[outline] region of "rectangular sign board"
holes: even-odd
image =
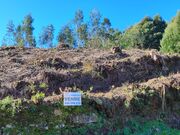
[[[81,93],[79,92],[64,92],[64,106],[81,106],[82,105],[81,98]]]

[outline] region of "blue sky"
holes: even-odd
[[[9,20],[13,20],[16,25],[20,23],[23,19],[25,15],[31,13],[34,19],[35,35],[37,38],[43,26],[45,26],[49,24],[53,24],[57,33],[61,27],[69,22],[73,17],[76,10],[80,9],[84,10],[85,20],[88,20],[90,11],[95,8],[101,12],[102,16],[110,19],[113,27],[123,30],[134,24],[138,22],[145,16],[153,16],[159,13],[167,22],[174,16],[175,16],[177,11],[180,10],[180,0],[1,0],[0,3],[0,43],[5,32],[5,28]]]

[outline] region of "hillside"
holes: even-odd
[[[59,48],[55,49],[21,48],[17,47],[1,47],[0,50],[0,107],[1,111],[0,116],[0,129],[3,134],[8,128],[7,132],[16,132],[14,133],[24,132],[45,133],[48,129],[55,134],[59,133],[66,134],[72,134],[74,128],[82,130],[87,134],[95,134],[92,127],[97,128],[99,132],[106,134],[109,132],[117,133],[121,129],[125,127],[128,121],[138,116],[142,118],[140,121],[141,124],[149,120],[159,120],[159,118],[172,128],[172,133],[178,133],[180,128],[180,72],[180,55],[164,55],[154,51],[152,56],[150,50],[140,50],[138,49],[124,50],[120,53],[114,53],[110,50],[103,50],[86,48],[74,49]],[[68,108],[62,105],[62,93],[66,91],[81,91],[83,94],[83,106]],[[16,100],[21,101],[19,106],[16,107]],[[4,102],[5,97],[10,97],[8,102]],[[130,133],[136,133],[136,129],[131,129]],[[72,127],[71,133],[65,130]],[[87,128],[86,133],[82,128]],[[36,109],[32,112],[32,106]],[[157,131],[152,131],[158,133],[160,129]],[[23,127],[27,127],[26,131]],[[102,124],[99,128],[99,123]],[[134,125],[129,129],[134,128]],[[113,126],[108,128],[109,125]],[[79,132],[73,134],[75,134],[81,133]],[[88,125],[90,123],[93,125]]]

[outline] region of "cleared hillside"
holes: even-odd
[[[63,48],[59,49],[46,49],[30,48],[8,47],[1,47],[0,52],[0,99],[10,96],[16,100],[21,99],[24,104],[21,106],[26,106],[30,103],[38,106],[42,105],[49,106],[49,108],[53,110],[52,105],[56,102],[62,102],[62,93],[65,91],[83,91],[83,106],[88,113],[93,113],[93,115],[87,116],[82,112],[75,115],[77,119],[71,121],[75,127],[80,123],[84,123],[83,119],[90,117],[92,124],[97,122],[96,118],[99,117],[99,112],[104,113],[106,116],[108,121],[115,119],[119,119],[123,125],[127,122],[125,118],[129,119],[137,115],[145,118],[143,119],[155,119],[159,116],[160,112],[168,112],[164,120],[173,127],[179,128],[180,118],[179,111],[180,113],[180,72],[180,55],[163,55],[157,52],[156,53],[158,59],[156,61],[150,54],[151,51],[134,49],[130,50],[123,50],[122,53],[113,53],[109,50],[87,49],[67,49]],[[33,95],[41,92],[45,94],[43,101],[35,102],[31,99]],[[0,118],[1,120],[0,124],[3,128],[8,122],[4,118]],[[14,118],[18,120],[24,110],[21,109]],[[20,123],[24,124],[23,120],[27,117],[23,115],[20,119]],[[46,121],[47,125],[41,128],[50,127],[48,122]],[[29,125],[33,121],[29,121],[25,124]],[[73,116],[73,109],[72,111],[72,115],[67,116],[68,118]],[[2,110],[1,115],[6,116]],[[67,125],[68,121],[63,119]],[[87,132],[91,135],[91,130]]]

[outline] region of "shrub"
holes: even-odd
[[[22,103],[20,99],[16,99],[16,100],[11,97],[7,96],[9,97],[5,97],[4,99],[0,100],[0,110],[4,112],[8,113],[9,116],[9,114],[13,116],[14,116],[17,111],[19,111],[21,104]]]
[[[35,103],[37,103],[43,100],[45,96],[46,95],[42,92],[37,92],[36,94],[31,97],[31,100]]]
[[[39,87],[43,89],[49,88],[47,87],[49,86],[45,83],[40,83]]]
[[[171,22],[170,22],[165,30],[165,32],[163,36],[163,38],[161,42],[161,51],[167,53],[180,53],[180,10],[177,14],[177,16],[173,18]]]

